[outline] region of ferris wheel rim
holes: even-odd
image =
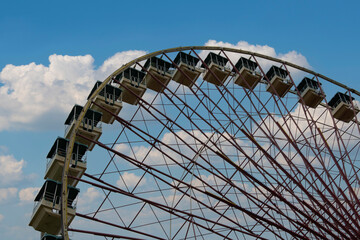
[[[116,70],[106,78],[92,94],[88,99],[76,121],[75,125],[70,134],[68,149],[66,155],[62,177],[62,182],[61,215],[62,234],[65,240],[69,240],[67,220],[67,187],[69,170],[73,149],[75,142],[76,134],[84,117],[86,112],[90,107],[94,99],[100,92],[114,77],[133,65],[137,63],[155,56],[168,53],[179,52],[187,50],[220,51],[242,54],[253,56],[268,60],[285,65],[320,78],[331,83],[349,91],[360,97],[360,92],[330,78],[306,68],[283,60],[262,54],[245,50],[218,46],[187,46],[185,47],[180,47],[170,48],[149,53],[139,57],[125,64]]]

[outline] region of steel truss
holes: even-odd
[[[322,75],[288,62],[255,53],[236,49],[200,46],[176,48],[155,52],[136,59],[120,68],[107,78],[93,94],[85,105],[70,139],[70,146],[64,167],[62,201],[66,203],[68,177],[100,190],[104,197],[89,211],[75,214],[95,229],[80,229],[67,225],[67,204],[62,204],[63,237],[69,239],[68,231],[101,236],[107,239],[355,239],[360,237],[359,162],[360,127],[356,114],[353,121],[345,123],[334,118],[326,99],[315,110],[306,106],[296,85],[299,76],[307,75],[319,83],[321,94],[327,94],[328,86],[345,90],[347,94],[360,96],[359,92]],[[147,73],[163,87],[163,93],[151,92],[151,98],[140,97],[127,86],[120,83],[121,88],[132,93],[140,102],[125,114],[114,115],[118,133],[112,140],[107,142],[96,141],[76,132],[86,111],[93,104],[112,115],[107,109],[92,101],[102,88],[113,81],[114,77],[129,67],[134,67]],[[214,51],[227,59],[233,71],[224,84],[215,85],[200,79],[189,88],[173,82],[166,86],[153,74],[144,68],[142,61],[154,56],[159,56],[171,63],[189,81],[193,80],[173,61],[172,54],[181,51],[187,51],[200,59],[200,63],[221,83],[217,76],[203,60],[205,52]],[[103,159],[92,159],[103,162],[103,169],[92,170],[81,179],[68,175],[70,158],[76,135],[96,144],[105,153]],[[256,88],[238,86],[233,82],[234,76],[241,75],[234,62],[241,56],[245,56],[256,62],[263,78]],[[275,94],[265,91],[266,84],[270,82],[265,73],[269,63],[278,65],[287,71],[293,90],[281,98],[274,86],[270,86]]]

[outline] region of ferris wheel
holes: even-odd
[[[64,137],[58,137],[49,151],[45,182],[36,197],[34,211],[29,225],[40,231],[42,240],[59,239],[90,239],[157,239],[358,239],[360,235],[360,182],[359,178],[360,160],[360,129],[357,115],[360,110],[355,99],[360,96],[359,92],[320,74],[288,62],[261,54],[237,49],[218,47],[194,46],[168,49],[148,54],[125,64],[103,81],[95,84],[84,106],[75,105],[65,121],[66,129]],[[96,200],[85,199],[76,205],[80,185],[97,193]]]

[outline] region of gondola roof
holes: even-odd
[[[120,96],[121,92],[121,89],[113,86],[109,84],[106,84],[104,88],[100,91],[99,95],[104,96],[105,94],[106,93],[104,92],[113,94],[115,92],[116,99]],[[94,86],[87,98],[88,100],[91,96],[98,88],[102,83],[101,81],[97,81]]]
[[[53,145],[48,153],[47,158],[51,158],[54,154],[57,148],[58,146],[58,148],[66,150],[69,140],[61,137],[58,137],[55,141]],[[76,151],[77,154],[84,155],[87,150],[88,146],[77,142],[75,142],[73,151]]]
[[[66,125],[72,124],[71,123],[74,118],[75,115],[76,119],[80,114],[83,108],[83,106],[77,105],[75,105],[72,109],[65,122],[65,126]],[[98,122],[101,120],[102,114],[103,113],[90,109],[88,109],[85,115],[85,118],[93,119]]]

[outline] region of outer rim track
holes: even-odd
[[[90,97],[84,106],[82,111],[80,114],[70,135],[69,147],[66,156],[62,177],[62,191],[61,210],[62,214],[61,218],[62,224],[62,234],[65,240],[69,240],[68,230],[66,225],[67,221],[67,190],[68,177],[67,177],[69,170],[71,157],[75,141],[76,134],[84,117],[86,112],[90,107],[93,100],[107,84],[111,81],[113,77],[136,63],[161,54],[164,53],[169,53],[188,50],[217,50],[222,51],[242,54],[249,55],[257,57],[275,62],[280,63],[285,65],[310,74],[318,77],[335,85],[347,90],[356,95],[360,97],[360,92],[345,85],[330,78],[303,67],[297,65],[280,59],[257,53],[249,51],[238,49],[224,47],[212,46],[188,46],[184,47],[180,47],[172,48],[161,50],[144,55],[129,62],[118,69],[105,79],[102,83]]]

